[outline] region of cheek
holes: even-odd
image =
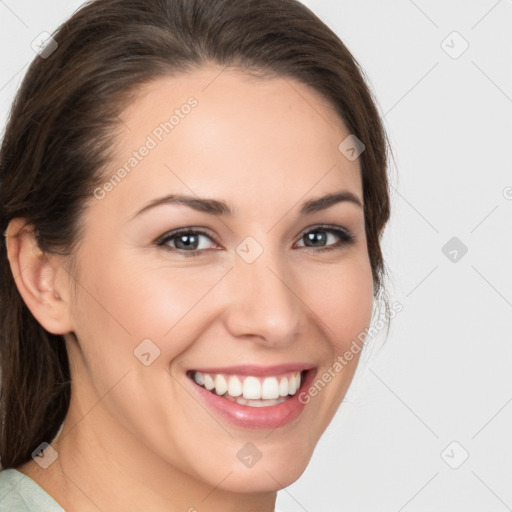
[[[77,336],[93,346],[85,348],[108,363],[110,357],[115,353],[117,363],[124,361],[130,364],[135,360],[133,352],[143,340],[150,339],[158,348],[162,357],[158,363],[168,362],[187,349],[192,335],[184,335],[185,330],[191,334],[201,327],[208,315],[208,304],[212,308],[207,296],[229,268],[214,266],[193,267],[190,263],[170,268],[162,263],[147,264],[142,257],[131,258],[121,254],[107,258],[98,251],[91,250],[82,260],[88,263],[81,268],[81,291],[79,301],[75,308],[78,316]]]
[[[322,320],[326,336],[330,341],[331,349],[338,354],[345,350],[345,347],[363,331],[367,328],[370,321],[373,301],[373,282],[370,264],[366,257],[355,257],[346,260],[335,269],[331,266],[326,266],[324,270],[319,269],[314,275],[314,285],[310,289],[314,291],[309,294],[309,299],[312,308]]]
[[[371,320],[373,301],[373,279],[369,260],[362,255],[345,260],[335,272],[332,267],[316,273],[315,278],[315,293],[309,295],[309,300],[315,313],[320,319],[319,325],[323,326],[324,338],[326,342],[323,347],[317,347],[317,353],[322,353],[322,363],[310,388],[312,400],[309,412],[317,418],[316,424],[320,432],[324,430],[336,412],[351,383],[359,361],[365,333]]]

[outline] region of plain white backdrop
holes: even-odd
[[[371,342],[378,349],[367,352],[339,412],[320,441],[308,469],[298,481],[279,493],[277,505],[280,512],[312,511],[389,512],[442,511],[487,512],[512,510],[512,263],[512,0],[447,1],[303,0],[306,4],[338,34],[364,69],[388,131],[395,158],[391,171],[393,214],[382,244],[392,280],[388,283],[391,302],[398,301],[404,308],[394,319],[386,343],[380,335]],[[28,64],[36,56],[30,44],[42,32],[52,32],[84,2],[77,0],[0,0],[0,124],[3,130],[10,105]]]

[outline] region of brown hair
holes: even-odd
[[[381,292],[384,267],[379,240],[389,215],[386,136],[371,94],[358,64],[339,38],[312,12],[296,0],[95,0],[85,4],[52,35],[58,46],[50,55],[36,56],[29,68],[13,103],[0,152],[0,233],[4,231],[12,218],[23,217],[35,230],[39,246],[44,252],[71,255],[80,237],[80,223],[85,203],[102,179],[102,172],[109,160],[119,115],[138,87],[160,76],[176,74],[209,62],[261,71],[294,79],[312,87],[330,102],[349,130],[365,144],[366,150],[360,156],[367,241],[375,294]],[[49,442],[54,438],[67,412],[70,399],[70,369],[63,337],[49,333],[36,321],[20,296],[7,259],[5,239],[0,236],[0,354],[1,376],[0,405],[0,455],[3,468],[16,467],[30,459],[32,451],[44,441]]]

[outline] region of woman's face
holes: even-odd
[[[116,155],[85,211],[83,239],[77,251],[76,300],[71,307],[79,351],[73,336],[66,335],[74,382],[71,411],[89,411],[85,419],[97,425],[107,453],[138,453],[150,465],[156,459],[213,487],[240,492],[272,491],[294,482],[304,470],[321,435],[343,399],[357,366],[358,354],[346,365],[339,361],[371,320],[372,276],[366,244],[359,160],[347,159],[338,147],[350,134],[332,109],[311,89],[291,79],[252,77],[240,71],[209,67],[178,77],[163,78],[146,85],[139,98],[124,111]],[[321,203],[302,209],[306,203],[339,192],[339,201]],[[188,205],[171,201],[176,196],[187,196]],[[316,392],[308,394],[317,381]]]

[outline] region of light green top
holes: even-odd
[[[41,487],[32,479],[19,471],[15,469],[6,469],[0,471],[0,512],[65,512],[65,510]]]

